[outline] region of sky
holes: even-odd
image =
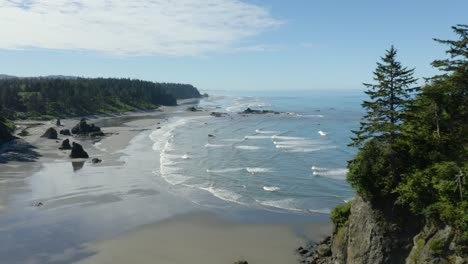
[[[359,0],[352,1],[322,0],[92,0],[0,0],[0,73],[21,76],[70,75],[75,76],[133,78],[161,82],[191,83],[201,90],[270,90],[363,89],[362,83],[372,81],[372,73],[378,60],[392,44],[399,50],[398,58],[404,66],[415,68],[416,78],[429,77],[438,72],[429,65],[432,60],[444,58],[446,47],[433,41],[432,38],[451,39],[456,38],[450,27],[457,24],[468,24],[468,0],[435,1],[431,0],[393,1]]]

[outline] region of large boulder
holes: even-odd
[[[69,139],[65,139],[62,143],[62,145],[58,148],[61,150],[69,150],[73,148],[71,147]]]
[[[50,129],[49,127],[46,131],[41,137],[51,139],[58,139],[58,135],[57,131],[53,128],[51,127]]]
[[[71,136],[70,130],[68,129],[63,129],[58,132],[62,135],[69,136]]]
[[[89,158],[89,156],[88,154],[83,148],[80,144],[73,142],[72,147],[71,153],[70,154],[70,158]]]
[[[92,133],[99,132],[102,130],[97,126],[96,126],[93,124],[89,125],[86,121],[85,119],[81,119],[81,121],[76,125],[72,128],[71,132],[74,134],[87,134],[85,135]]]

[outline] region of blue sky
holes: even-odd
[[[91,77],[127,77],[154,81],[190,83],[203,90],[301,90],[324,89],[363,89],[361,83],[370,81],[376,61],[392,43],[399,51],[399,58],[405,66],[416,67],[416,77],[429,77],[437,72],[429,64],[434,59],[444,57],[445,47],[432,41],[433,37],[453,39],[451,25],[468,23],[468,1],[348,1],[278,0],[180,0],[176,1],[70,0],[0,0],[0,73],[23,76],[53,75],[58,74]]]

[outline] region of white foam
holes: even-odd
[[[328,168],[324,168],[313,166],[310,168],[314,171],[326,171],[327,169]]]
[[[273,139],[288,140],[303,140],[306,138],[300,137],[296,137],[286,136],[282,136],[274,135],[270,137]]]
[[[323,147],[307,148],[289,148],[288,152],[298,153],[299,152],[307,153],[310,152],[315,152],[330,149],[334,149],[337,147],[335,146],[321,146]]]
[[[229,145],[219,144],[211,144],[209,143],[205,145],[205,148],[216,148],[225,147]]]
[[[185,160],[190,159],[190,156],[188,154],[184,154],[181,158]]]
[[[261,173],[265,173],[272,172],[272,169],[270,168],[264,168],[252,167],[248,167],[247,166],[246,171],[252,174]]]
[[[245,136],[244,139],[269,139],[272,137],[268,136],[264,136],[256,135],[258,136],[253,135],[255,136]]]
[[[312,114],[308,115],[297,114],[298,117],[302,117],[315,118],[324,118],[324,115],[316,115]]]
[[[332,178],[337,179],[345,179],[347,174],[349,170],[345,168],[333,169],[319,168],[315,168],[317,169],[312,169],[313,171],[313,175],[319,176]]]
[[[201,189],[209,192],[216,197],[222,200],[236,203],[243,204],[238,200],[242,197],[241,195],[231,191],[223,189],[218,188],[214,188],[211,186],[209,187],[198,187]]]
[[[272,192],[279,191],[280,189],[279,187],[271,186],[263,186],[263,190],[270,192]]]
[[[224,169],[207,169],[206,171],[209,173],[220,173],[235,172],[244,170],[244,168],[228,168]]]
[[[274,141],[273,144],[278,145],[301,145],[299,146],[307,145],[318,144],[318,142],[317,141],[307,140],[290,140],[288,141]]]
[[[331,213],[331,209],[327,208],[323,208],[321,209],[308,209],[307,211],[316,213],[325,214],[329,214]]]
[[[224,139],[221,141],[232,142],[241,142],[245,140],[243,139]]]
[[[94,145],[95,148],[103,152],[107,152],[107,149],[100,146],[103,144],[100,142],[96,142]]]
[[[261,147],[255,146],[241,145],[243,146],[238,146],[234,147],[237,149],[246,150],[257,150],[261,149]]]
[[[178,174],[174,174],[166,172],[164,172],[166,173],[160,172],[160,176],[168,183],[172,185],[178,185],[183,183],[192,178],[192,177],[182,175]],[[159,174],[157,171],[153,171],[153,174],[157,175]]]
[[[166,181],[172,185],[178,185],[183,183],[192,178],[192,177],[180,175],[181,174],[171,174],[169,175],[165,174],[167,175],[162,175],[162,176]]]
[[[279,132],[276,131],[270,131],[258,129],[256,129],[255,132],[259,134],[274,134]]]
[[[290,199],[277,200],[273,200],[263,201],[255,200],[262,205],[270,207],[272,207],[285,210],[296,211],[303,211],[303,210],[298,208],[295,206],[295,202],[294,200],[289,198]]]
[[[318,134],[321,136],[326,136],[327,134],[327,133],[320,130],[319,132],[318,130]]]

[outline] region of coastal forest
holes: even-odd
[[[119,112],[156,108],[160,105],[177,105],[176,99],[195,98],[202,96],[196,88],[188,84],[166,83],[158,83],[146,81],[129,79],[103,78],[13,78],[0,78],[0,110],[4,118],[13,119],[48,119],[60,117]]]
[[[435,60],[431,65],[441,70],[442,74],[427,79],[422,87],[415,86],[417,81],[413,76],[414,69],[404,67],[397,59],[397,50],[392,46],[381,59],[374,72],[374,82],[365,85],[369,99],[361,104],[366,111],[359,129],[354,132],[351,145],[359,148],[357,155],[349,162],[347,179],[360,197],[371,204],[376,209],[401,220],[400,226],[415,224],[421,226],[431,227],[435,230],[441,230],[448,226],[454,229],[453,235],[456,246],[450,245],[450,239],[432,240],[428,247],[434,256],[468,256],[468,250],[468,60],[468,25],[457,25],[452,28],[458,38],[454,40],[433,39],[437,42],[448,46],[446,59]],[[353,201],[334,208],[331,216],[339,233],[341,228],[348,224]],[[436,231],[421,237],[432,237]]]

